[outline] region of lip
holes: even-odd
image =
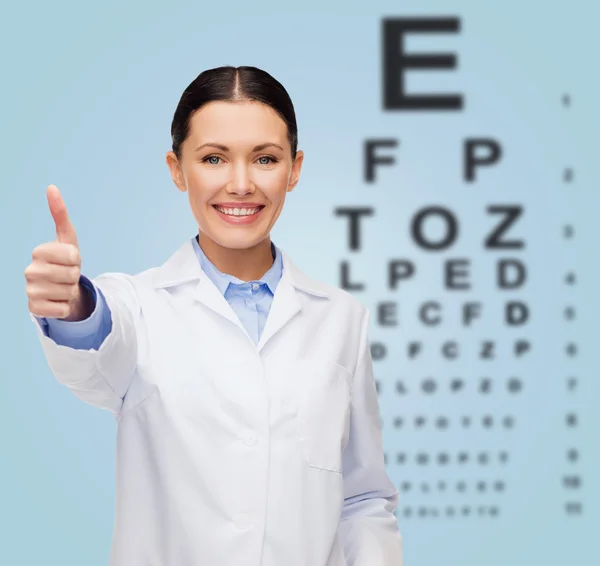
[[[221,203],[216,203],[212,206],[219,206],[225,208],[254,208],[262,206],[266,206],[262,203],[254,202],[225,202]]]
[[[261,215],[265,207],[266,206],[259,203],[221,203],[212,206],[219,217],[225,222],[231,225],[246,225],[251,224],[257,221]],[[252,208],[261,207],[257,213],[249,216],[236,216],[224,214],[215,207],[218,206],[225,208]]]

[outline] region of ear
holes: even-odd
[[[166,155],[166,162],[169,168],[171,176],[173,181],[177,187],[181,192],[186,192],[187,190],[183,173],[181,167],[181,165],[176,155],[173,151],[169,151]]]
[[[291,192],[299,182],[300,175],[303,162],[304,158],[304,151],[297,151],[295,160],[294,160],[287,189],[287,192]]]

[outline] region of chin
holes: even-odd
[[[231,233],[235,231],[233,230],[229,233],[211,234],[207,234],[207,236],[220,246],[227,249],[232,249],[239,250],[251,248],[261,243],[269,234],[252,235],[248,233]]]

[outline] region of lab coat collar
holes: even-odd
[[[252,341],[236,314],[217,287],[203,271],[190,239],[179,248],[163,265],[153,270],[152,279],[154,288],[168,288],[191,282],[197,281],[196,289],[192,296],[194,301],[201,303],[237,326]],[[297,294],[297,290],[322,298],[329,298],[332,287],[311,278],[298,269],[284,252],[280,249],[283,266],[282,277],[277,287],[265,326],[257,346],[259,352],[264,348],[265,344],[302,310],[302,304]]]
[[[203,271],[193,248],[192,238],[182,245],[163,265],[155,269],[153,275],[153,287],[158,288],[167,288],[177,286],[184,283],[209,278]],[[331,287],[311,278],[295,266],[287,254],[281,249],[283,268],[282,280],[286,280],[295,288],[318,297],[329,298]]]
[[[153,272],[153,286],[158,289],[163,289],[202,279],[208,279],[207,275],[203,272],[195,252],[191,238],[187,241],[164,263]],[[310,277],[296,267],[287,254],[280,248],[283,264],[283,273],[282,280],[285,279],[295,288],[310,294],[326,298],[330,297],[330,287]]]

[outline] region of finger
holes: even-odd
[[[36,262],[29,265],[25,271],[25,278],[30,282],[48,281],[53,283],[66,284],[73,284],[78,283],[81,275],[80,270],[78,266],[66,266],[43,262],[44,263]]]
[[[26,293],[31,300],[67,301],[71,301],[76,298],[77,290],[77,286],[70,284],[46,283],[42,284],[30,283],[26,285]]]
[[[62,243],[67,243],[78,247],[76,232],[70,221],[65,204],[57,187],[53,185],[49,185],[47,192],[47,197],[49,208],[55,224],[57,240]]]
[[[33,315],[46,318],[60,318],[58,319],[66,318],[70,313],[70,308],[68,302],[60,302],[45,300],[34,300],[36,301],[29,300],[28,308]]]
[[[81,263],[80,251],[76,247],[70,244],[64,244],[57,242],[47,242],[36,247],[32,253],[32,259],[37,262],[56,264],[64,266],[79,266]]]

